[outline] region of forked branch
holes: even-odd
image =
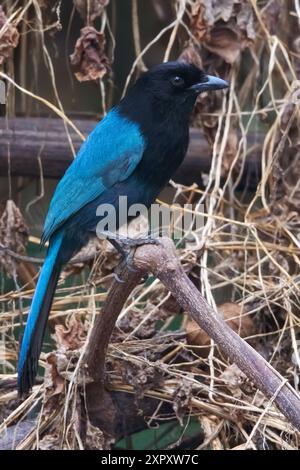
[[[300,431],[300,397],[296,392],[276,370],[259,354],[226,324],[221,315],[210,306],[185,273],[176,254],[173,242],[168,238],[162,238],[160,245],[143,245],[137,249],[134,258],[134,265],[138,271],[134,274],[125,267],[121,275],[125,282],[124,284],[114,283],[111,288],[101,314],[97,318],[89,342],[86,359],[89,372],[95,383],[104,385],[105,367],[105,358],[110,337],[119,314],[129,295],[145,273],[152,272],[172,294],[180,306],[187,311],[196,322],[217,344],[232,362],[236,364],[265,396],[273,400],[279,409],[296,428]]]

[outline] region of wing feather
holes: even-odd
[[[108,188],[125,179],[133,172],[141,159],[145,148],[145,142],[138,125],[121,116],[115,108],[95,127],[81,147],[76,158],[67,170],[55,190],[46,219],[42,239],[44,244],[62,224],[84,206],[96,198]]]

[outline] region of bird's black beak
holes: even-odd
[[[226,81],[220,78],[214,76],[206,75],[207,81],[198,83],[190,87],[190,90],[198,94],[205,91],[216,90],[224,89],[229,87],[229,83]]]

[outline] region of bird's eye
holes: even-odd
[[[175,76],[171,78],[171,81],[172,85],[177,86],[175,87],[180,87],[184,85],[184,79],[182,77],[178,76]]]

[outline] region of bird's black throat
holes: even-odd
[[[138,87],[130,90],[126,98],[121,101],[118,107],[118,111],[121,115],[130,120],[137,123],[145,140],[146,148],[142,158],[140,162],[132,175],[134,181],[138,184],[142,184],[147,191],[145,194],[153,193],[153,197],[148,197],[153,200],[159,193],[172,177],[184,159],[187,150],[189,139],[189,123],[191,114],[195,100],[193,97],[183,101],[182,95],[174,99],[158,99],[149,92],[140,91]]]

